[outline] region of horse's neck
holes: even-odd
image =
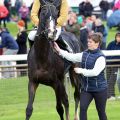
[[[50,45],[48,39],[47,41],[45,36],[37,36],[35,41],[34,46],[35,52],[36,60],[42,63],[46,63],[49,59],[48,59],[50,52]]]

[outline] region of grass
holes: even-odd
[[[25,120],[25,111],[27,103],[28,96],[27,89],[27,84],[28,82],[27,77],[23,77],[15,79],[0,80],[0,120]],[[42,85],[40,85],[37,91],[36,96],[34,103],[34,110],[32,116],[30,120],[58,120],[59,118],[55,108],[56,105],[55,100],[55,95],[53,90],[49,87]],[[120,113],[119,115],[120,109],[119,104],[120,106],[120,100],[116,100],[114,101],[108,101],[107,104],[107,110],[108,120],[118,120],[120,117]],[[98,117],[94,103],[93,101],[89,108],[88,113],[88,120],[98,120]],[[73,93],[70,100],[70,116],[71,120],[73,120],[74,114],[74,108]]]
[[[15,37],[16,37],[18,32],[17,23],[15,22],[8,22],[7,25],[7,27],[10,33]],[[28,30],[32,29],[32,23],[30,22],[28,22]]]

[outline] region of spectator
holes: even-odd
[[[11,16],[11,0],[4,0],[4,4],[7,9],[8,9],[9,13],[6,19],[9,23]]]
[[[19,10],[21,18],[25,23],[25,28],[27,29],[28,28],[27,23],[29,15],[29,9],[24,2],[23,4],[20,8]]]
[[[94,30],[92,31],[96,32],[100,32],[103,36],[102,43],[100,47],[100,49],[105,50],[106,48],[106,42],[108,33],[107,29],[102,22],[101,19],[98,18],[97,20],[96,18]]]
[[[7,30],[3,28],[0,28],[0,34],[2,41],[3,55],[12,55],[17,54],[19,48],[17,43]],[[11,72],[3,72],[3,78],[7,78],[12,77],[13,73]],[[1,64],[5,65],[11,65],[11,62],[10,61],[6,61]],[[9,69],[3,69],[6,70],[11,70]]]
[[[17,39],[16,40],[19,47],[19,49],[17,53],[18,54],[27,54],[27,36],[28,36],[25,30],[25,24],[23,20],[19,20],[17,23],[18,29],[19,31],[17,35]],[[17,61],[17,64],[25,64],[28,62],[26,61]],[[24,71],[20,71],[20,76],[22,76],[26,75],[26,72]],[[26,69],[26,67],[19,67],[21,68],[18,67],[17,69]]]
[[[117,79],[117,75],[118,69],[120,67],[107,67],[107,74],[108,88],[108,96],[109,100],[115,100],[115,84]],[[118,32],[117,34],[116,32],[115,39],[115,40],[109,43],[107,49],[108,50],[120,50],[120,32]],[[119,59],[120,61],[120,56],[108,56],[107,59]],[[119,60],[118,62],[110,62],[106,63],[109,65],[113,64],[111,65],[120,65],[120,64]]]
[[[109,8],[109,4],[107,0],[102,0],[99,5],[102,11],[102,19],[105,20],[106,20],[106,15]]]
[[[112,9],[114,5],[115,0],[108,0],[109,5],[109,9]]]
[[[113,10],[113,11],[118,10],[120,10],[120,0],[118,0],[114,3]]]
[[[89,34],[88,31],[85,21],[83,21],[80,28],[80,39],[81,51],[86,50],[87,49],[87,45],[88,35]]]
[[[15,7],[16,13],[19,17],[19,10],[22,4],[22,1],[20,0],[16,0],[15,3]]]
[[[86,25],[89,32],[90,33],[92,29],[93,21],[92,22],[91,17],[87,17],[86,20]]]
[[[91,16],[92,15],[93,7],[89,0],[84,0],[86,1],[82,2],[80,7],[82,11],[82,13],[79,13],[85,16],[86,17]]]
[[[9,12],[2,2],[0,0],[0,27],[2,27],[2,22],[3,20],[3,25],[4,23],[3,27],[6,27],[6,17],[8,16]]]
[[[84,15],[84,4],[85,2],[84,1],[80,3],[79,6],[79,15]]]
[[[65,30],[74,34],[76,34],[74,35],[78,38],[76,39],[79,39],[80,33],[80,26],[77,22],[77,17],[76,13],[72,12],[69,14],[69,18],[67,23],[65,27],[64,25]]]
[[[1,56],[3,52],[2,45],[2,38],[0,36],[0,54]],[[0,61],[0,63],[1,63],[1,62]]]

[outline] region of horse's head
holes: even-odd
[[[40,21],[40,24],[39,25],[41,32],[44,32],[48,38],[52,38],[50,39],[54,38],[54,36],[56,32],[56,27],[57,19],[59,11],[58,12],[56,5],[55,7],[54,3],[43,2],[45,3],[42,5],[41,4],[40,18],[39,17]]]

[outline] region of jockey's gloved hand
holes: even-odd
[[[61,27],[56,27],[56,34],[54,38],[54,41],[56,41],[59,37],[61,33]]]

